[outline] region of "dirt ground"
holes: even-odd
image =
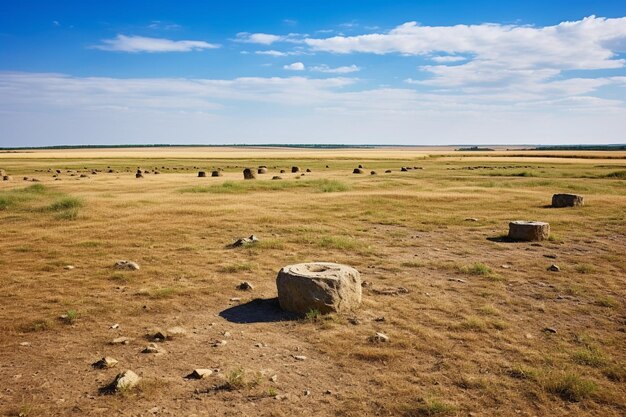
[[[209,416],[496,416],[624,416],[626,408],[626,154],[581,152],[539,157],[501,152],[496,155],[457,156],[452,150],[412,151],[343,150],[321,151],[258,150],[205,151],[134,150],[0,154],[0,166],[13,178],[0,184],[0,414],[11,416]],[[348,314],[293,318],[281,311],[276,302],[276,274],[283,265],[311,261],[341,262],[359,269],[364,284],[362,308]],[[540,242],[509,242],[505,237],[511,220],[537,220],[551,223],[551,239]],[[99,391],[127,368],[143,378],[137,388],[111,395]],[[156,330],[182,326],[187,333],[157,344],[165,354],[141,353]],[[563,192],[584,195],[584,207],[549,208],[552,194]],[[242,168],[266,165],[270,172],[244,182]],[[120,361],[112,369],[94,369],[91,364],[106,355]],[[235,239],[255,234],[260,242],[243,248],[228,247]],[[196,368],[211,368],[216,372],[200,381],[183,378]],[[137,261],[141,270],[121,271],[113,267],[118,260]],[[371,343],[368,338],[379,331],[389,336],[389,343]],[[250,292],[235,287],[244,280],[255,286]],[[130,338],[129,344],[110,344],[117,336]],[[364,164],[365,174],[351,174],[357,164]],[[210,171],[222,167],[224,176],[210,177]],[[294,165],[312,173],[291,174]],[[134,178],[137,168],[147,171],[141,179]],[[197,178],[199,170],[208,171],[209,178]],[[420,168],[401,172],[401,166]],[[547,270],[554,263],[560,272]]]

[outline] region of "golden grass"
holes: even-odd
[[[13,174],[40,178],[34,189],[21,180],[0,183],[0,331],[0,362],[12,365],[0,369],[0,377],[12,385],[0,412],[12,412],[18,404],[35,404],[32,415],[66,415],[77,409],[87,416],[101,411],[142,414],[154,406],[152,399],[181,414],[244,414],[291,415],[315,408],[321,415],[449,415],[488,414],[621,416],[626,406],[624,337],[626,270],[626,180],[609,175],[619,170],[614,160],[521,157],[500,161],[505,156],[424,157],[451,150],[407,151],[390,150],[312,151],[300,150],[200,150],[162,150],[46,151],[24,154],[0,154],[0,166]],[[295,321],[269,321],[256,297],[268,303],[276,296],[275,275],[283,265],[307,261],[335,261],[355,266],[372,286],[363,288],[363,307],[352,314]],[[142,375],[152,394],[101,398],[96,391],[111,375],[89,370],[88,364],[108,354]],[[501,241],[510,220],[548,220],[557,239],[533,244]],[[147,328],[183,325],[190,335],[163,344],[169,353],[162,357],[138,354]],[[548,209],[553,192],[583,193],[587,205],[573,209]],[[222,368],[216,379],[191,382],[181,378],[197,367]],[[240,368],[256,382],[241,389],[210,391],[210,387],[232,380],[236,386]],[[243,182],[241,167],[267,165],[271,172],[257,181]],[[294,165],[313,170],[299,179],[288,171],[282,181],[269,181],[271,176]],[[123,258],[140,263],[139,271],[116,271],[112,265]],[[229,248],[235,238],[257,235],[261,242],[248,247]],[[197,178],[196,170],[224,167],[224,177]],[[159,168],[161,174],[134,179],[136,166]],[[390,343],[372,345],[367,339],[378,330],[390,336]],[[129,346],[112,346],[107,343],[120,334],[134,339]],[[350,174],[359,163],[380,173],[376,176]],[[225,312],[232,310],[248,315],[249,322],[229,321]],[[71,175],[66,170],[103,170],[87,179]],[[255,285],[252,293],[236,290],[243,279]],[[409,291],[386,296],[380,290],[401,287]],[[36,371],[55,376],[42,385]],[[553,262],[562,268],[558,274],[545,270]],[[56,182],[47,168],[63,170]],[[402,165],[425,168],[399,173]],[[291,395],[283,402],[266,393]],[[212,348],[213,341],[224,339],[226,345]],[[557,329],[557,334],[542,331],[548,326]],[[532,171],[533,176],[506,175]],[[69,398],[68,392],[87,393]],[[109,165],[119,173],[105,173]]]

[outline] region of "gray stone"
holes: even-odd
[[[245,281],[242,281],[237,287],[237,289],[244,291],[250,291],[254,289],[254,287],[249,282]]]
[[[552,207],[558,208],[567,207],[571,207],[580,206],[584,205],[584,200],[583,196],[572,194],[554,194],[552,198]]]
[[[200,369],[194,369],[190,374],[185,377],[188,379],[203,379],[208,377],[212,375],[214,370],[210,369],[198,368]]]
[[[123,260],[116,262],[114,266],[116,269],[129,270],[139,270],[140,266],[135,262]]]
[[[268,171],[269,170],[265,167],[259,167],[257,171],[258,174],[266,174]]]
[[[527,221],[514,221],[509,223],[509,233],[508,235],[509,239],[516,241],[539,241],[548,239],[550,232],[550,226],[547,222]]]
[[[117,375],[113,381],[109,386],[111,391],[119,392],[131,390],[137,386],[141,379],[138,375],[131,370],[127,370]]]
[[[253,170],[249,168],[245,168],[243,172],[244,178],[244,179],[249,180],[256,179],[256,174]]]
[[[99,360],[93,363],[92,367],[99,369],[108,369],[114,367],[118,364],[117,360],[111,357],[104,357]]]
[[[348,266],[334,263],[319,262],[317,263],[305,263],[286,266],[279,271],[276,281],[280,306],[285,310],[297,313],[305,314],[311,310],[317,310],[323,313],[351,311],[360,305],[362,294],[360,274],[357,270]]]
[[[213,170],[211,176],[214,177],[218,177],[222,176],[222,172],[218,170]]]
[[[555,272],[559,272],[560,270],[560,268],[555,264],[551,264],[547,269],[548,271]]]
[[[202,171],[199,171],[198,173],[198,177],[206,177],[206,172]]]

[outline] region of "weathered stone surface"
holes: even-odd
[[[552,207],[558,208],[567,207],[573,207],[580,206],[584,205],[584,200],[583,196],[572,194],[554,194],[552,198]]]
[[[509,223],[509,233],[508,235],[509,239],[517,241],[539,241],[547,239],[550,234],[550,228],[549,224],[545,222],[527,221],[514,221]]]
[[[334,263],[318,262],[320,263],[305,263],[286,266],[279,271],[277,278],[278,299],[282,309],[297,313],[306,313],[314,309],[324,313],[348,311],[356,308],[360,305],[362,293],[360,275],[357,270],[348,266]]]
[[[93,363],[92,367],[99,369],[106,369],[111,368],[117,365],[118,363],[119,362],[115,359],[110,357],[104,357],[99,360]]]
[[[117,375],[110,385],[106,387],[108,391],[112,392],[116,392],[127,391],[132,389],[137,386],[141,379],[138,375],[131,370],[127,370]]]
[[[135,262],[123,260],[116,262],[114,266],[116,269],[129,270],[139,270],[140,266]]]
[[[249,168],[245,168],[243,172],[244,178],[245,179],[247,180],[256,179],[256,174],[253,170]]]
[[[213,370],[211,369],[194,369],[190,374],[185,377],[188,379],[202,379],[207,377],[213,374]]]

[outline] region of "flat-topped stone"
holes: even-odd
[[[360,274],[356,269],[342,264],[322,262],[289,265],[283,268],[278,272],[277,281],[278,297],[281,308],[288,311],[304,314],[312,310],[317,310],[322,313],[350,311],[360,306],[362,293]]]
[[[571,207],[580,206],[584,205],[584,200],[583,196],[572,194],[554,194],[552,198],[552,207],[558,208],[567,207]]]
[[[539,241],[547,239],[550,234],[550,227],[548,223],[535,221],[514,221],[509,223],[509,231],[508,238],[517,241]]]

